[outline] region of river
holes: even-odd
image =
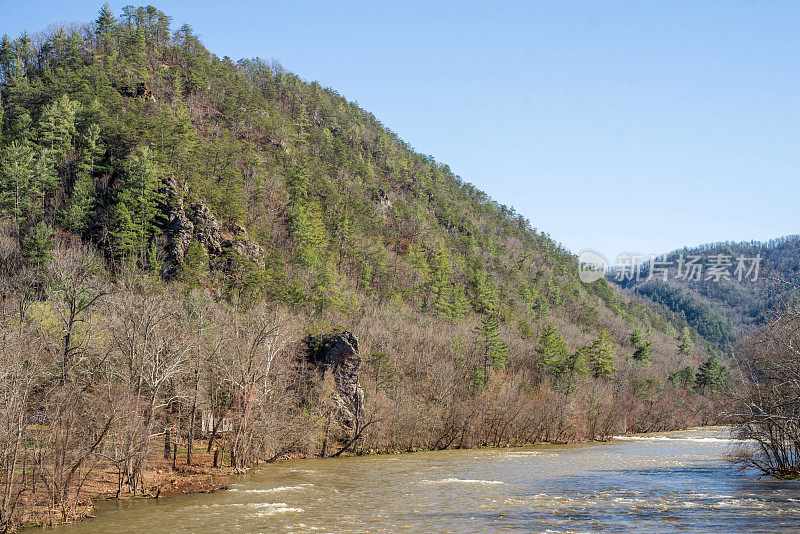
[[[213,532],[238,533],[283,532],[620,532],[800,532],[800,481],[780,481],[737,470],[725,463],[724,456],[734,445],[726,428],[705,428],[643,436],[627,436],[605,443],[536,446],[521,448],[448,451],[332,459],[288,461],[260,467],[260,471],[235,480],[230,490],[151,501],[101,502],[99,517],[74,525],[54,529],[65,534],[108,532],[146,534]]]

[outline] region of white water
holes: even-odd
[[[110,532],[130,534],[312,532],[360,533],[367,532],[460,532],[464,533],[525,532],[633,532],[640,533],[685,532],[800,532],[800,482],[760,478],[756,472],[740,472],[726,463],[723,456],[741,443],[731,439],[727,429],[699,429],[642,436],[621,436],[608,443],[423,453],[400,455],[283,462],[263,467],[259,473],[240,478],[229,491],[149,501],[110,503],[96,519],[55,530],[66,533]]]

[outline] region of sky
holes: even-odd
[[[361,105],[421,153],[430,154],[498,201],[511,206],[573,252],[594,249],[612,260],[620,253],[659,253],[712,241],[767,239],[800,232],[800,2],[715,0],[701,2],[661,1],[471,2],[467,1],[327,2],[320,1],[214,2],[196,1],[160,1],[154,5],[173,17],[173,29],[188,22],[217,56],[273,58],[308,81],[316,80]],[[53,23],[94,20],[101,2],[76,1],[59,5],[43,0],[0,1],[0,32],[15,36],[24,30],[38,31]],[[110,2],[117,15],[126,2]]]

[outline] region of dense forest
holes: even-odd
[[[95,22],[4,38],[0,44],[0,345],[0,525],[7,529],[26,521],[59,522],[75,516],[94,472],[115,472],[116,495],[154,493],[153,459],[181,450],[180,466],[197,465],[199,440],[215,461],[240,473],[258,462],[288,457],[601,439],[620,432],[663,430],[714,421],[726,400],[719,391],[729,374],[715,349],[728,343],[673,305],[649,306],[602,279],[587,285],[578,281],[576,257],[509,207],[500,205],[429,156],[418,154],[372,115],[332,90],[307,82],[273,62],[214,56],[186,24],[174,31],[169,17],[150,5],[113,14],[106,5]],[[360,400],[354,425],[333,401],[334,378],[313,368],[320,341],[342,334],[358,351]],[[203,419],[214,421],[210,436]]]

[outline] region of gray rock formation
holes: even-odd
[[[242,225],[235,223],[232,228],[231,232],[222,234],[222,250],[229,249],[234,250],[240,254],[249,258],[257,260],[263,258],[263,250],[261,246],[251,240],[246,230]]]
[[[190,215],[194,225],[195,236],[199,243],[203,245],[210,256],[217,256],[223,254],[223,248],[221,236],[220,226],[217,220],[211,212],[209,208],[200,202],[196,202],[191,205]]]
[[[162,274],[168,277],[174,276],[179,266],[183,264],[185,258],[185,254],[194,233],[194,226],[185,213],[182,193],[179,189],[176,178],[172,175],[167,181],[167,197],[169,209],[166,233],[168,237],[167,250],[167,258],[162,268]]]
[[[354,334],[348,331],[317,336],[310,336],[306,338],[306,344],[308,348],[307,357],[323,377],[330,371],[334,381],[334,391],[332,395],[332,399],[336,408],[338,418],[343,425],[350,428],[357,426],[359,419],[363,412],[363,391],[359,385],[359,374],[361,359],[358,350],[358,341]]]
[[[232,250],[252,260],[262,262],[264,254],[262,247],[252,240],[243,226],[235,222],[225,232],[216,218],[205,204],[198,202],[191,203],[188,213],[184,206],[184,193],[180,188],[174,175],[166,181],[168,213],[168,221],[166,230],[167,242],[167,257],[162,268],[162,277],[171,278],[178,273],[185,260],[185,255],[192,238],[199,242],[211,258],[222,256]]]

